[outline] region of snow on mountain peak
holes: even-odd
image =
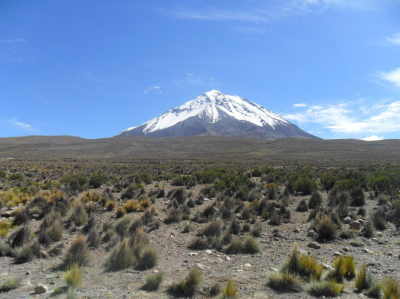
[[[143,133],[147,134],[153,132],[171,127],[180,122],[192,117],[198,117],[210,123],[215,123],[226,117],[231,117],[242,122],[248,122],[260,127],[269,126],[274,130],[276,125],[287,125],[289,122],[267,109],[255,103],[237,96],[225,95],[217,90],[212,90],[184,104],[177,108],[172,109],[153,119],[143,124]],[[135,129],[136,127],[132,127],[122,132],[123,133]]]

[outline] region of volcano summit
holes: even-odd
[[[238,96],[225,95],[215,89],[205,93],[177,108],[174,108],[151,120],[137,127],[131,127],[121,132],[118,136],[124,136],[131,135],[161,137],[176,136],[195,136],[214,135],[266,139],[274,139],[291,137],[300,138],[316,138],[316,137],[302,130],[293,124],[269,110],[253,102]]]

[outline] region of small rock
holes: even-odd
[[[356,230],[360,230],[362,226],[362,224],[358,221],[354,221],[349,224],[350,228]]]
[[[31,219],[39,220],[40,219],[40,215],[35,213],[36,214],[33,214],[31,215]]]
[[[300,233],[300,229],[296,228],[292,231],[295,233]]]
[[[197,262],[196,267],[202,270],[206,270],[206,266],[200,263],[198,263]]]
[[[308,237],[314,237],[315,232],[313,231],[315,230],[309,230],[308,233]]]
[[[337,256],[335,257],[342,255],[340,252],[334,252],[334,256]]]
[[[341,250],[344,252],[348,252],[351,250],[347,247],[345,247]]]
[[[206,252],[204,253],[211,254],[212,254],[212,251],[208,249],[204,251]]]
[[[362,251],[363,252],[372,254],[374,252],[372,251],[371,250],[367,248],[363,248]]]
[[[299,253],[304,255],[308,255],[308,251],[303,249],[298,249],[298,251]]]
[[[38,284],[34,289],[34,293],[37,294],[43,294],[48,292],[48,288],[47,286],[42,284]]]
[[[226,261],[230,261],[232,259],[228,256],[225,257]]]
[[[275,272],[279,272],[279,269],[275,268],[270,268],[271,271]]]
[[[315,249],[320,249],[321,247],[321,245],[317,242],[312,242],[308,244],[308,247]]]
[[[326,270],[333,270],[335,269],[331,266],[324,263],[322,263],[323,268]]]
[[[248,267],[248,268],[252,267],[252,265],[248,263],[247,263],[243,265],[245,266],[243,267]]]
[[[345,224],[350,224],[352,222],[352,218],[348,216],[344,218],[343,221]]]
[[[27,276],[31,274],[31,273],[32,272],[28,271],[24,274]]]
[[[193,256],[197,256],[198,254],[199,253],[192,252],[188,254],[193,257]]]

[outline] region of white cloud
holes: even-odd
[[[389,38],[387,38],[388,41],[392,43],[400,45],[400,33],[396,33],[393,37]]]
[[[295,108],[298,108],[307,107],[307,104],[303,103],[297,103],[293,104],[294,109]]]
[[[161,94],[164,92],[160,91],[160,89],[161,87],[157,85],[152,85],[154,86],[149,87],[145,90],[144,91],[145,95],[146,94],[151,91],[155,91],[159,94]]]
[[[12,118],[10,121],[10,123],[14,125],[16,127],[22,129],[26,131],[31,131],[33,130],[33,126],[29,124],[25,123],[22,122],[17,119],[19,118]]]
[[[400,68],[396,68],[398,69],[385,73],[381,73],[381,77],[382,79],[390,82],[396,84],[399,88],[400,86]]]
[[[358,134],[365,133],[370,133],[374,134],[400,131],[400,101],[396,101],[388,104],[380,104],[369,106],[365,105],[361,108],[357,102],[342,103],[335,105],[311,107],[305,111],[284,115],[286,119],[298,122],[300,124],[313,123],[321,125],[324,128],[336,133]]]
[[[0,42],[5,43],[24,43],[25,41],[25,39],[23,38],[17,38],[15,39],[10,39],[0,40]]]
[[[368,141],[377,141],[384,140],[384,137],[376,136],[378,135],[373,135],[366,137],[361,140]]]
[[[274,19],[284,18],[296,16],[302,16],[315,13],[321,13],[332,8],[367,9],[374,9],[379,1],[375,0],[354,0],[350,1],[346,0],[288,0],[286,1],[265,1],[262,5],[258,5],[253,4],[252,8],[243,8],[235,10],[216,7],[214,6],[208,7],[201,9],[192,9],[184,8],[174,12],[171,15],[176,18],[209,21],[237,21],[253,23],[261,23],[270,21]]]

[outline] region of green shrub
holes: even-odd
[[[136,267],[141,270],[144,270],[152,268],[156,266],[158,260],[156,251],[151,247],[148,244],[147,246],[140,250],[140,251],[137,257],[137,263]]]
[[[12,277],[5,278],[7,279],[0,285],[0,292],[7,292],[14,289],[18,288],[20,286],[22,279],[18,277],[12,276]]]
[[[192,268],[186,278],[181,280],[180,282],[172,284],[168,289],[169,293],[170,293],[177,296],[185,296],[192,297],[202,280],[202,272],[196,268]]]
[[[135,265],[136,261],[136,260],[135,256],[130,247],[127,239],[126,238],[118,244],[111,254],[106,263],[107,267],[112,270],[116,270],[128,268]]]
[[[383,298],[386,299],[396,299],[400,298],[400,286],[398,282],[395,279],[391,278],[386,278],[382,284]]]
[[[46,233],[52,241],[60,241],[62,238],[63,233],[64,229],[62,225],[60,220],[56,219],[53,223],[46,231]]]
[[[319,280],[321,277],[323,271],[323,267],[316,259],[303,254],[299,254],[297,245],[296,244],[293,250],[289,257],[286,261],[283,267],[283,272],[287,271],[293,274],[299,275],[308,279]]]
[[[309,291],[311,295],[318,297],[324,297],[322,296],[329,297],[335,297],[342,293],[345,287],[345,285],[343,284],[339,284],[334,281],[314,281],[313,283],[312,281]]]
[[[311,209],[314,209],[321,206],[322,204],[322,199],[321,195],[318,191],[314,191],[311,196],[308,203],[308,207]]]
[[[5,220],[0,220],[0,238],[4,238],[3,239],[7,237],[9,230],[11,227],[11,223],[7,220],[3,219]]]
[[[350,256],[344,256],[342,255],[338,257],[333,261],[334,265],[334,270],[331,271],[328,275],[329,279],[335,280],[335,281],[339,283],[343,282],[343,277],[352,278],[356,276],[356,272],[355,267],[354,258]]]
[[[70,266],[74,264],[83,265],[88,261],[89,253],[85,238],[82,234],[80,234],[73,240],[68,249],[64,260],[66,266]]]
[[[254,254],[260,252],[259,245],[255,239],[253,237],[249,236],[249,238],[248,236],[243,244],[243,248],[242,249],[243,253]]]
[[[200,235],[203,235],[207,237],[207,238],[214,237],[219,237],[221,233],[222,229],[222,223],[220,220],[216,220],[212,222],[207,224],[204,229],[200,232]]]
[[[331,240],[335,238],[336,236],[337,230],[337,226],[328,215],[322,214],[320,214],[315,220],[316,231],[317,231],[319,240],[320,239]]]
[[[87,223],[88,219],[88,216],[83,204],[79,201],[75,203],[75,206],[70,216],[70,220],[75,223],[76,226],[81,226]]]
[[[295,191],[301,193],[305,194],[303,195],[308,195],[312,193],[313,191],[317,189],[317,185],[312,179],[305,177],[307,178],[299,178],[299,179],[295,181],[294,186]]]
[[[168,223],[180,222],[182,218],[182,214],[180,210],[174,207],[173,207],[168,210],[168,214],[166,220],[167,224]]]
[[[215,283],[211,286],[210,291],[209,291],[211,296],[215,296],[219,294],[221,291],[221,285],[217,282]]]
[[[223,294],[222,299],[227,299],[236,298],[237,292],[238,290],[236,286],[230,281],[228,281],[226,286],[222,291]]]
[[[113,211],[115,209],[116,205],[116,204],[115,200],[108,200],[105,205],[105,207],[107,210],[108,211]]]
[[[82,274],[83,272],[81,268],[77,263],[73,264],[67,269],[65,276],[64,274],[64,280],[68,287],[75,288],[79,287],[82,283]]]
[[[154,291],[158,290],[159,287],[163,280],[163,273],[158,273],[156,274],[151,274],[147,276],[146,277],[146,282],[142,287],[143,290],[148,291]]]
[[[89,178],[89,186],[92,188],[96,188],[94,189],[100,188],[104,181],[104,179],[103,175],[99,174],[92,174]]]
[[[300,292],[302,289],[301,280],[299,276],[295,274],[291,274],[291,273],[287,271],[285,272],[280,272],[278,273],[274,272],[269,275],[268,286],[276,291],[283,293],[290,292]]]
[[[296,211],[300,212],[304,212],[308,211],[308,207],[307,203],[304,199],[300,201],[296,209]]]

